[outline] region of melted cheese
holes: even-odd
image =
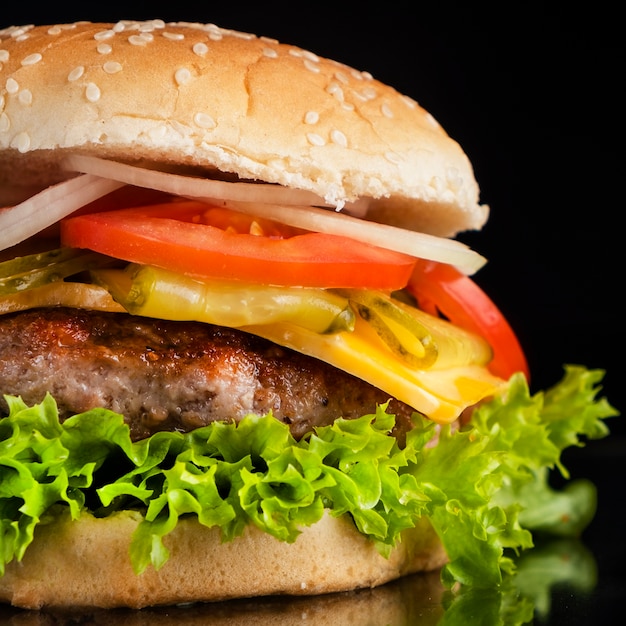
[[[243,327],[247,331],[326,362],[374,385],[433,420],[442,423],[454,422],[464,409],[495,393],[504,386],[505,382],[489,373],[484,365],[469,362],[465,359],[441,369],[420,370],[412,368],[393,353],[369,329],[369,325],[358,319],[354,332],[344,332],[322,335],[286,323]]]

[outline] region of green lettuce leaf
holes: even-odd
[[[239,423],[216,422],[187,434],[164,432],[134,443],[121,415],[98,408],[60,422],[54,400],[49,396],[33,407],[7,395],[8,416],[0,419],[0,575],[7,563],[23,557],[38,524],[50,523],[58,506],[67,507],[74,519],[85,508],[101,518],[119,510],[134,509],[144,516],[133,538],[130,557],[137,574],[149,567],[161,568],[170,556],[162,540],[183,517],[193,516],[206,527],[218,527],[224,541],[233,540],[251,523],[282,541],[293,542],[303,527],[317,522],[327,510],[333,515],[350,515],[359,531],[370,538],[384,555],[400,540],[404,530],[414,527],[420,518],[427,517],[439,535],[451,560],[443,572],[444,582],[488,587],[501,582],[503,573],[514,570],[512,554],[533,546],[531,531],[537,529],[573,534],[589,521],[595,507],[594,489],[571,485],[557,494],[546,485],[549,471],[556,467],[567,477],[560,458],[563,449],[609,433],[602,420],[617,413],[604,399],[596,400],[603,372],[568,366],[563,381],[552,390],[532,396],[522,375],[512,378],[507,392],[476,410],[470,427],[440,427],[418,415],[402,449],[391,433],[396,419],[383,408],[355,420],[339,420],[296,441],[287,427],[271,416],[249,415]],[[566,509],[570,527],[563,530],[563,513]]]

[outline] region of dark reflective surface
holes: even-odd
[[[411,577],[374,590],[309,598],[269,598],[182,607],[155,608],[138,611],[124,610],[81,612],[21,612],[8,609],[0,614],[3,623],[25,626],[50,626],[60,624],[90,624],[108,626],[141,626],[145,625],[164,626],[232,626],[239,625],[260,626],[268,624],[345,625],[355,626],[381,624],[397,625],[414,623],[433,626],[440,623],[444,612],[441,601],[443,593],[437,574]]]
[[[597,569],[597,583],[591,590],[580,592],[567,586],[555,589],[550,616],[547,624],[581,624],[614,623],[616,614],[623,609],[626,592],[626,541],[623,534],[626,524],[626,504],[623,499],[625,491],[621,470],[626,462],[626,440],[622,435],[614,438],[591,444],[584,450],[575,450],[576,461],[571,463],[572,474],[591,478],[598,487],[599,506],[594,520],[583,535],[583,542],[593,556]]]

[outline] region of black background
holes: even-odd
[[[491,219],[482,231],[460,237],[488,257],[489,263],[475,278],[508,317],[526,348],[535,392],[558,381],[564,363],[578,363],[607,370],[603,391],[618,410],[624,406],[623,359],[626,322],[622,307],[626,248],[621,227],[625,187],[623,133],[624,36],[616,5],[560,3],[433,3],[329,3],[208,3],[179,1],[169,4],[95,2],[66,10],[58,3],[41,4],[35,14],[30,3],[0,9],[0,27],[14,24],[154,18],[205,22],[278,38],[367,71],[412,97],[430,111],[472,159],[484,202],[491,206]],[[610,420],[611,438],[566,455],[573,475],[591,476],[598,485],[601,509],[584,537],[597,556],[601,580],[597,594],[563,610],[573,624],[612,615],[612,606],[626,590],[623,566],[625,556],[623,486],[621,478],[626,457],[624,417]]]

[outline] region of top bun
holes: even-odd
[[[11,27],[0,31],[0,188],[29,187],[40,188],[70,176],[58,166],[65,153],[92,155],[165,169],[218,177],[224,174],[312,191],[336,208],[362,197],[372,198],[366,218],[441,236],[452,236],[460,231],[482,228],[489,209],[478,202],[478,188],[468,157],[427,112],[411,99],[364,73],[297,47],[254,35],[222,29],[210,24],[150,22],[86,23],[50,26]]]

